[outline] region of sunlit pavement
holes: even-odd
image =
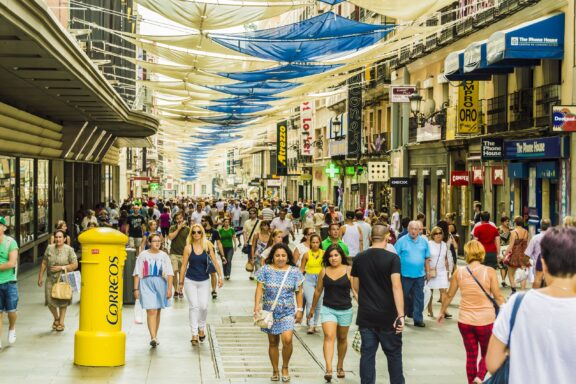
[[[44,302],[44,289],[36,287],[37,270],[27,271],[19,276],[20,301],[16,344],[9,346],[7,340],[7,323],[5,319],[2,335],[3,348],[0,352],[0,381],[4,383],[102,383],[267,383],[271,374],[271,367],[268,359],[266,336],[251,324],[250,317],[252,312],[255,285],[244,270],[245,257],[238,250],[235,255],[232,277],[220,292],[218,299],[209,303],[209,336],[203,345],[191,347],[188,323],[188,305],[186,300],[178,300],[172,308],[164,310],[158,338],[160,345],[155,349],[150,348],[146,324],[135,324],[133,306],[124,307],[123,328],[127,335],[125,366],[112,368],[95,368],[75,366],[73,362],[74,334],[78,327],[79,304],[77,295],[68,312],[65,331],[60,333],[51,330],[52,318]],[[404,335],[404,369],[407,383],[465,383],[465,353],[456,325],[457,311],[454,306],[450,310],[454,317],[441,326],[425,316],[426,329],[414,328],[410,319]],[[306,335],[306,327],[299,327],[294,340],[294,353],[291,363],[292,383],[323,383],[322,334]],[[355,324],[349,332],[349,348],[345,363],[346,379],[337,379],[334,373],[333,383],[359,383],[359,354],[351,349]],[[379,350],[377,357],[377,383],[389,383],[384,354]],[[435,304],[435,313],[439,311],[439,304]]]

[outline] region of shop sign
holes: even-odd
[[[301,181],[311,181],[312,179],[312,175],[310,174],[302,174],[302,176],[301,174],[299,178],[300,180]]]
[[[484,139],[484,137],[481,141],[481,157],[482,161],[491,160],[503,160],[504,147],[503,138],[490,138]]]
[[[484,183],[484,172],[482,167],[480,166],[473,166],[472,169],[472,173],[473,177],[472,184],[479,185],[483,185]]]
[[[361,154],[362,140],[362,103],[363,105],[362,88],[359,84],[360,84],[362,80],[361,74],[360,74],[349,79],[348,98],[348,131],[347,135],[348,147],[347,157],[355,158],[359,158]]]
[[[286,176],[288,172],[287,159],[287,121],[285,120],[277,123],[277,157],[276,155],[277,165],[276,174],[280,176]]]
[[[410,187],[411,183],[410,182],[410,178],[404,177],[391,177],[390,180],[390,186],[393,187],[400,187],[398,188],[406,187]]]
[[[506,159],[524,159],[547,158],[558,158],[562,157],[562,141],[560,137],[548,137],[546,138],[538,138],[526,140],[508,140],[504,142],[505,156]]]
[[[479,111],[479,81],[463,81],[459,86],[457,115],[458,129],[458,133],[463,134],[479,134],[479,120],[480,116]]]
[[[389,180],[389,162],[368,162],[368,181],[373,182],[385,182]]]
[[[301,105],[300,110],[301,144],[300,146],[301,150],[301,154],[304,156],[312,156],[312,144],[315,140],[314,136],[315,132],[314,121],[313,114],[314,116],[314,101],[310,102],[305,102]]]
[[[416,86],[410,85],[406,85],[402,86],[390,86],[390,101],[393,103],[409,103],[410,101],[409,97],[418,91],[417,90]]]
[[[560,132],[576,132],[576,106],[552,106],[552,130]]]
[[[329,163],[331,164],[325,169],[325,172],[329,177],[334,178],[335,176],[340,174],[340,168],[333,163]]]
[[[281,187],[281,179],[268,179],[267,182],[267,186],[270,187]]]
[[[351,191],[354,192],[358,192],[360,188],[359,189],[360,185],[358,184],[351,184]]]
[[[452,186],[468,186],[469,184],[469,172],[467,171],[451,171],[450,184]]]
[[[492,185],[504,185],[504,168],[501,166],[493,166],[492,169]]]
[[[260,182],[254,181],[252,181],[247,185],[255,187],[259,187],[261,186]]]
[[[558,178],[558,170],[556,161],[549,161],[543,162],[536,163],[536,178],[554,179]]]

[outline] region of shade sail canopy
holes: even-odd
[[[263,104],[234,104],[232,105],[214,105],[204,106],[205,109],[216,112],[234,114],[252,114],[257,112],[261,112],[273,107],[271,105]]]
[[[265,59],[289,62],[304,62],[345,56],[352,52],[360,50],[374,44],[385,37],[395,26],[365,24],[341,17],[331,12],[327,12],[318,16],[296,23],[275,28],[257,31],[251,31],[238,34],[210,34],[209,37],[216,42],[224,46],[242,53]]]
[[[271,96],[294,88],[301,85],[297,83],[285,82],[242,82],[233,84],[225,85],[209,86],[208,88],[224,93],[239,96]]]
[[[464,75],[473,74],[499,74],[512,73],[515,68],[512,66],[493,65],[488,66],[486,53],[487,49],[487,41],[473,42],[464,50]]]
[[[232,105],[243,102],[250,103],[261,103],[278,101],[283,99],[279,97],[267,96],[243,96],[240,97],[225,98],[214,100],[214,102],[227,104]]]
[[[231,73],[219,72],[218,75],[240,81],[258,81],[277,80],[275,81],[298,79],[296,78],[306,77],[322,73],[339,67],[342,65],[307,65],[290,64],[263,70]]]
[[[184,1],[180,0],[136,0],[139,4],[159,14],[168,19],[197,30],[212,30],[228,28],[270,18],[301,7],[314,4],[314,0],[288,1],[277,1],[273,0],[261,1],[207,0]]]
[[[491,78],[491,74],[481,73],[464,73],[464,49],[459,51],[453,52],[447,55],[444,64],[444,74],[446,78],[450,81],[477,80],[488,80]]]
[[[526,60],[543,59],[563,59],[564,55],[564,39],[565,17],[564,13],[557,13],[528,22],[516,27],[503,31],[496,32],[489,37],[487,44],[487,61],[489,65],[495,64],[506,65],[522,65],[522,61]]]
[[[351,3],[363,8],[377,13],[383,15],[401,20],[414,20],[427,14],[430,14],[450,5],[456,1],[454,0],[419,0],[415,1],[397,0],[347,0]]]
[[[241,125],[255,119],[255,117],[251,116],[242,115],[234,114],[228,114],[224,115],[211,117],[202,117],[197,119],[203,122],[221,125],[225,126],[236,125]]]

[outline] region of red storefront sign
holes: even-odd
[[[467,171],[451,171],[450,184],[452,186],[468,186],[469,184],[469,172]]]
[[[492,185],[504,185],[504,168],[500,166],[493,166],[492,169]]]
[[[472,168],[472,183],[476,185],[483,185],[484,183],[484,172],[483,167],[479,166],[475,166],[473,167]]]

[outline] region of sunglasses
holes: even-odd
[[[191,231],[192,234],[202,234],[202,232],[200,231]]]
[[[438,233],[433,233],[432,236],[441,235],[443,235],[443,233],[436,232]]]

